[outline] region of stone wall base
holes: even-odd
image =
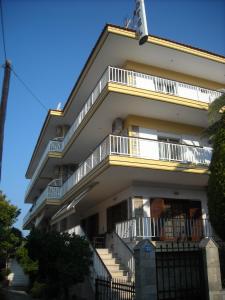
[[[209,300],[225,300],[225,290],[221,290],[223,291],[214,292],[210,292],[209,295]]]

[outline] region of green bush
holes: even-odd
[[[42,298],[44,296],[46,287],[46,284],[38,282],[39,281],[35,281],[32,288],[31,287],[30,293],[33,298]]]

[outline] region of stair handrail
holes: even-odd
[[[134,253],[133,251],[121,237],[114,231],[112,234],[113,242],[113,250],[114,254],[117,254],[119,258],[120,258],[122,263],[126,268],[128,272],[128,275],[130,280],[134,280],[135,272],[135,264]]]

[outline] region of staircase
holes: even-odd
[[[110,252],[108,248],[97,248],[96,250],[98,254],[104,263],[109,272],[114,279],[119,279],[124,281],[127,282],[129,281],[128,275],[127,275],[128,273],[124,266],[121,263],[120,259],[114,255],[112,254],[114,253]]]

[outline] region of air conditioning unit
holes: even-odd
[[[121,133],[121,132],[123,129],[124,123],[123,125],[123,120],[121,118],[117,118],[113,121],[112,126],[112,132],[113,134],[117,134]]]

